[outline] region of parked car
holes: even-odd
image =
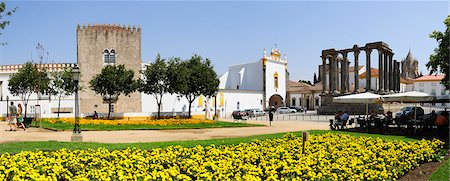
[[[233,117],[238,116],[247,116],[247,113],[245,111],[239,110],[234,110],[232,113],[232,115]]]
[[[423,108],[419,107],[408,106],[403,108],[400,111],[395,114],[396,119],[397,118],[400,118],[403,114],[407,116],[409,118],[414,118],[415,115],[417,119],[419,119],[423,118],[424,114],[424,112]],[[417,113],[415,114],[414,112],[416,109]]]
[[[253,117],[254,116],[253,109],[246,109],[242,111],[245,112],[246,116]]]
[[[295,113],[298,112],[294,109],[291,109],[288,107],[279,107],[276,112],[280,114],[289,113]]]
[[[257,117],[260,116],[265,116],[266,114],[266,113],[259,109],[253,109],[253,114],[252,112],[253,116]]]
[[[293,106],[288,107],[291,109],[294,109],[298,112],[304,112],[304,109],[301,107]]]

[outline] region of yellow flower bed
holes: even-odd
[[[287,133],[283,138],[262,141],[256,140],[250,143],[242,143],[238,145],[220,146],[214,146],[186,148],[179,146],[173,146],[162,149],[145,150],[134,148],[110,151],[104,148],[72,151],[64,149],[56,151],[24,151],[14,155],[4,154],[0,156],[0,180],[17,180],[21,179],[32,180],[395,180],[421,163],[433,161],[439,157],[438,153],[443,146],[443,142],[436,140],[424,140],[412,142],[396,141],[390,141],[365,137],[355,137],[343,134],[329,134],[311,136],[309,141],[305,143],[306,149],[303,155],[301,139]]]
[[[92,120],[94,119],[88,119],[80,118],[80,125],[86,125],[90,124],[97,125],[146,125],[163,126],[174,125],[195,124],[213,124],[214,122],[213,120],[195,119],[170,119],[148,120],[123,120],[125,119],[119,120],[110,120],[98,119]],[[74,124],[75,121],[74,118],[58,118],[60,119],[53,118],[46,120],[51,123],[65,123]]]

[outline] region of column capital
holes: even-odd
[[[365,50],[367,54],[370,54],[372,51],[372,49],[370,48],[366,48]]]
[[[385,50],[381,49],[378,49],[379,56],[380,55],[382,54],[385,53]]]

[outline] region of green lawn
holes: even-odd
[[[430,180],[434,181],[438,181],[449,180],[450,178],[450,160],[448,159],[447,159],[444,164],[441,165],[432,175],[429,179]]]
[[[211,124],[204,123],[200,124],[195,124],[173,125],[166,126],[150,125],[105,125],[101,124],[97,125],[92,124],[84,125],[80,126],[82,131],[103,131],[126,130],[157,130],[180,129],[192,129],[211,128],[234,127],[240,127],[261,126],[265,125],[254,124],[238,123],[219,121],[215,122],[217,123]],[[62,122],[55,123],[51,123],[44,121],[42,123],[42,127],[48,129],[60,131],[69,130],[73,130],[74,125],[69,123],[60,123]]]
[[[21,151],[42,150],[56,150],[64,148],[71,150],[78,149],[94,149],[102,147],[112,150],[125,149],[129,147],[137,147],[143,149],[162,148],[173,145],[180,145],[186,147],[193,147],[197,145],[207,146],[212,144],[217,145],[225,145],[238,144],[244,142],[250,142],[255,139],[263,140],[268,139],[280,138],[286,133],[279,133],[275,134],[268,134],[251,136],[247,137],[201,140],[184,141],[162,142],[133,143],[117,143],[113,144],[103,143],[83,142],[79,143],[65,142],[48,141],[42,142],[28,142],[6,143],[2,144],[0,148],[0,154],[5,153],[16,153]],[[347,134],[355,136],[360,136],[377,137],[382,139],[412,141],[416,140],[414,139],[401,136],[382,135],[372,134],[358,133],[335,131],[325,131],[313,130],[308,132],[311,134],[323,134],[329,132]],[[294,132],[295,135],[300,136],[303,134],[300,132]]]

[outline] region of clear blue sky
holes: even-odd
[[[46,1],[42,2],[28,1],[24,2],[8,1],[7,8],[18,6],[17,12],[10,18],[12,24],[0,35],[0,40],[9,44],[0,48],[0,64],[20,64],[29,59],[31,55],[36,59],[35,45],[40,42],[50,54],[48,62],[76,62],[76,24],[107,24],[140,25],[142,29],[142,54],[143,62],[153,61],[158,52],[164,57],[176,57],[188,58],[195,53],[211,58],[219,75],[225,72],[229,65],[257,61],[262,56],[264,47],[269,50],[276,44],[280,50],[288,56],[288,69],[291,74],[291,80],[307,79],[312,81],[313,73],[317,71],[317,65],[321,63],[320,54],[323,49],[334,48],[338,49],[349,48],[355,44],[362,45],[368,42],[381,41],[388,43],[395,53],[394,59],[400,60],[406,57],[409,47],[417,59],[424,74],[428,72],[424,66],[437,43],[427,36],[434,30],[444,31],[443,21],[449,13],[449,3],[445,1],[437,2],[356,2],[352,1],[338,2],[97,2],[62,2]],[[361,54],[360,62],[364,62],[365,55]],[[374,52],[372,59],[377,58]]]

